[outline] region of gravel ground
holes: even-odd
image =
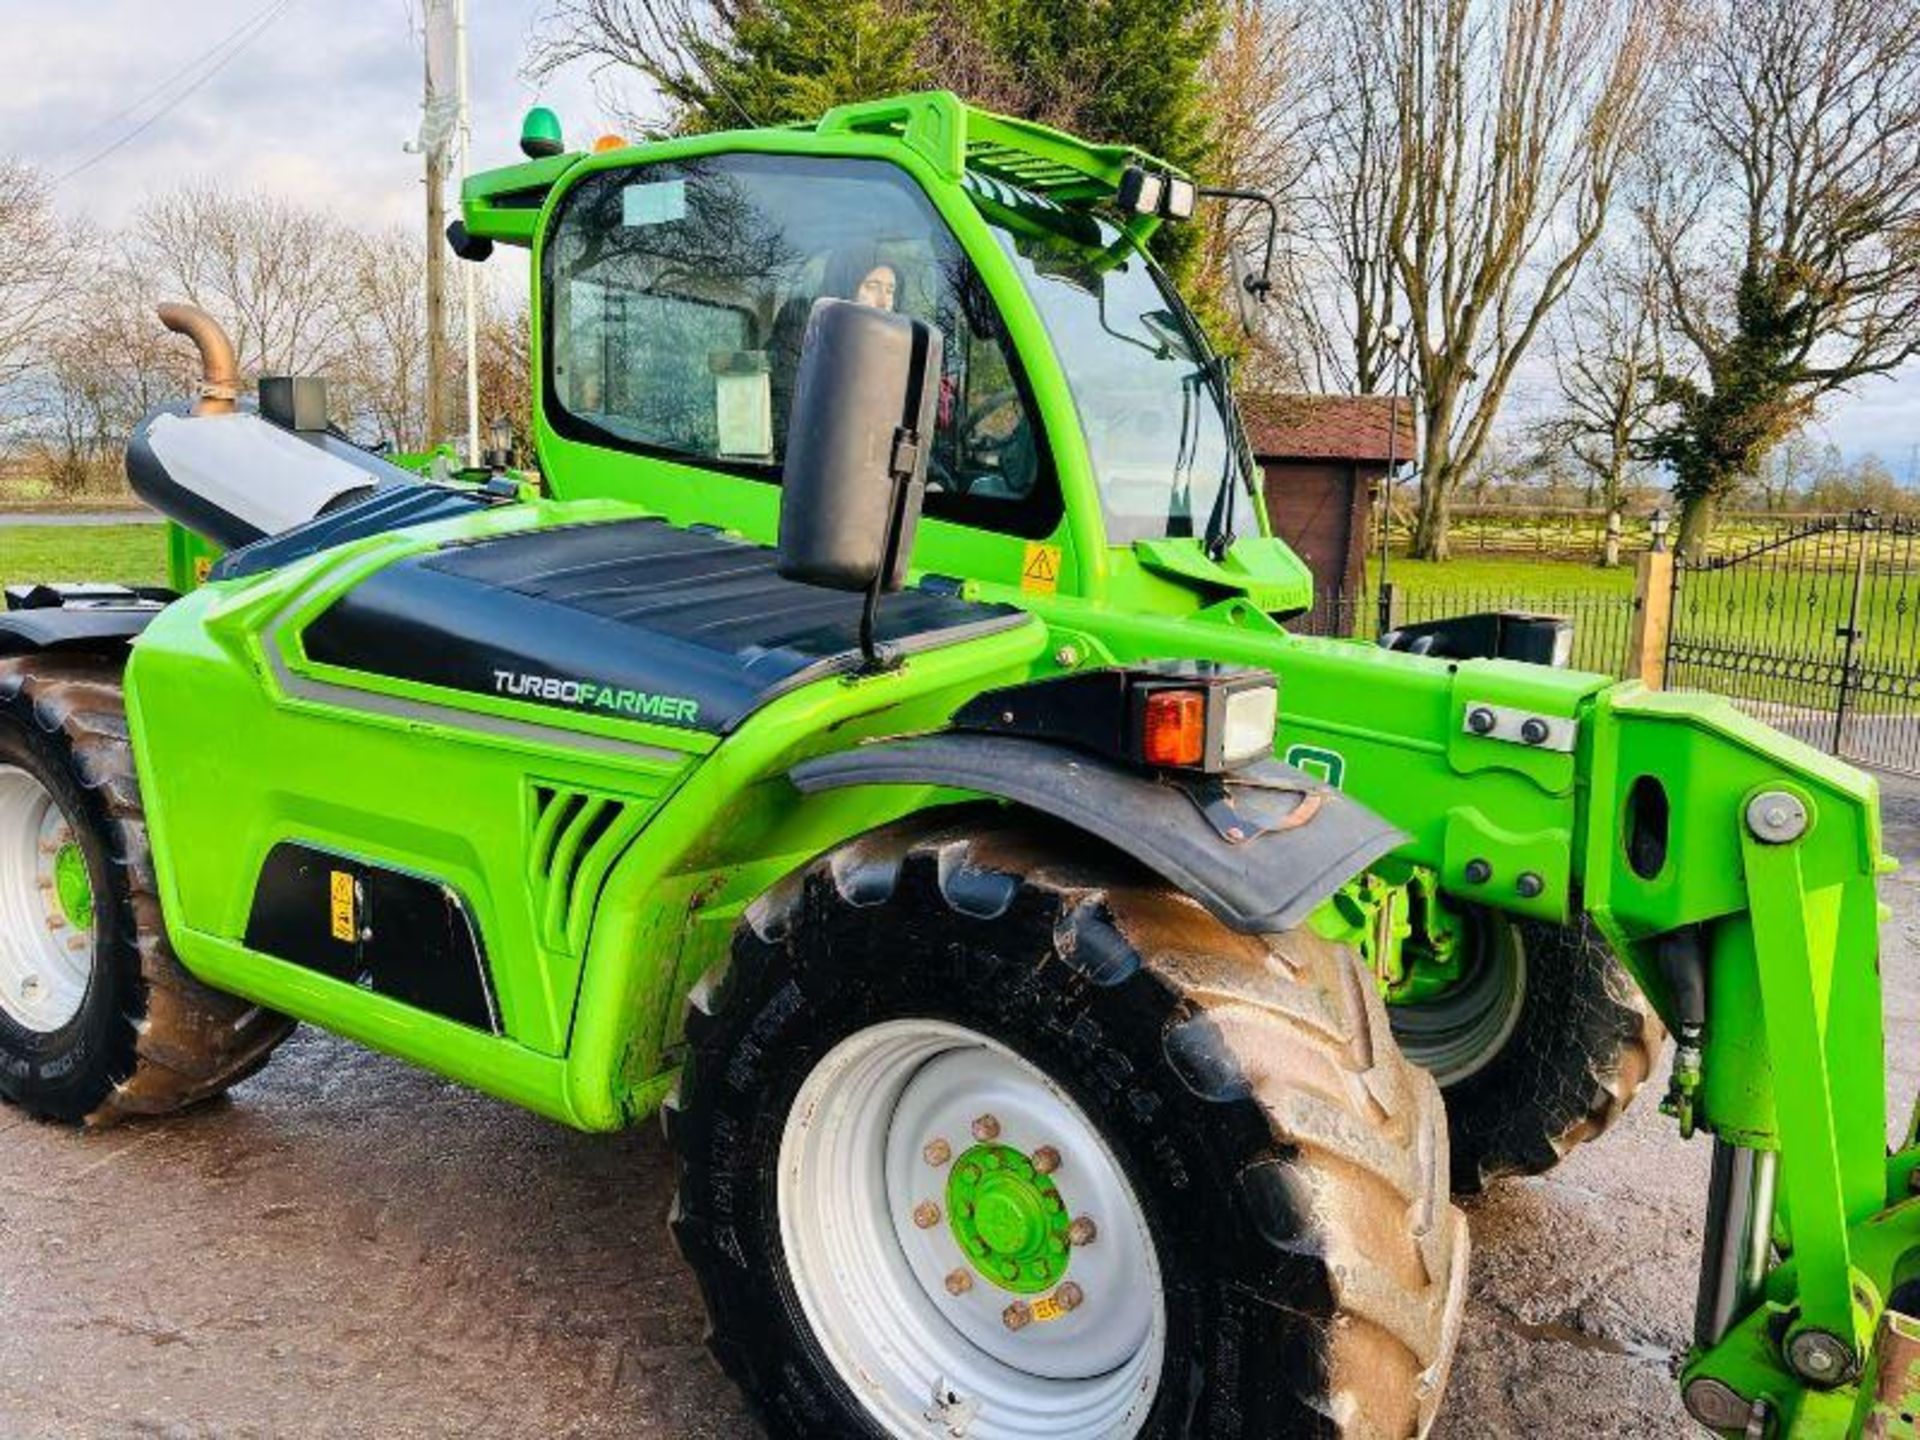
[[[0,1435],[8,1436],[738,1436],[752,1431],[735,1397],[702,1356],[700,1304],[665,1234],[670,1165],[654,1126],[614,1139],[579,1136],[319,1033],[305,1030],[230,1099],[187,1115],[86,1137],[0,1113]],[[1708,1156],[1706,1140],[1683,1144],[1646,1096],[1619,1129],[1545,1179],[1507,1184],[1469,1208],[1476,1251],[1472,1303],[1439,1433],[1451,1440],[1490,1435],[1577,1434],[1666,1437],[1690,1432],[1670,1375],[1688,1334]],[[1885,935],[1890,1035],[1911,1035],[1920,1006],[1920,787],[1888,788],[1888,844],[1912,867],[1885,888],[1896,914]],[[1910,1047],[1891,1083],[1899,1116],[1919,1079]]]

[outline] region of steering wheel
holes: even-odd
[[[959,426],[960,442],[965,453],[987,459],[997,460],[1013,443],[1025,427],[1018,423],[1020,416],[1016,414],[1014,424],[1001,436],[982,434],[985,424],[1010,406],[1018,409],[1020,396],[1016,390],[1004,389],[989,394],[970,408]]]
[[[982,481],[1001,498],[1018,499],[1031,492],[1039,467],[1034,438],[1018,390],[1008,388],[988,394],[969,409],[959,428],[962,453],[983,467],[966,481],[969,490]],[[1012,412],[1003,434],[987,434],[989,423]]]

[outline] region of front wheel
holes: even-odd
[[[713,1350],[776,1435],[1020,1437],[1423,1434],[1439,1404],[1463,1296],[1467,1232],[1445,1195],[1448,1142],[1435,1086],[1398,1057],[1377,998],[1351,953],[1308,934],[1239,936],[1115,855],[1062,862],[1063,842],[975,812],[944,827],[909,823],[849,845],[752,910],[726,972],[696,989],[687,1023],[692,1050],[667,1125],[683,1166],[673,1230],[708,1300]]]
[[[1666,1033],[1651,1005],[1588,920],[1562,926],[1477,909],[1466,914],[1468,953],[1459,980],[1429,1000],[1389,1007],[1393,1030],[1407,1058],[1433,1075],[1442,1088],[1450,1121],[1454,1194],[1476,1194],[1497,1177],[1540,1174],[1617,1122],[1653,1069]]]
[[[211,989],[190,976],[173,955],[165,930],[128,730],[119,662],[101,656],[31,655],[0,661],[0,1097],[43,1119],[103,1125],[132,1115],[166,1113],[218,1094],[259,1067],[292,1026],[287,1018]]]

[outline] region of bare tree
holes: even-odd
[[[1539,427],[1540,441],[1566,453],[1588,477],[1588,503],[1612,511],[1622,508],[1631,476],[1646,465],[1644,454],[1657,404],[1653,380],[1659,369],[1658,282],[1647,264],[1608,255],[1595,264],[1548,327],[1560,403],[1559,412]]]
[[[381,231],[352,237],[351,256],[352,289],[350,311],[357,360],[350,374],[341,377],[340,402],[358,418],[365,417],[384,440],[401,450],[420,450],[433,441],[427,415],[426,379],[428,335],[422,243],[413,226],[393,226]]]
[[[477,288],[477,360],[479,417],[484,445],[492,446],[487,434],[495,422],[504,417],[513,431],[512,449],[523,464],[530,459],[532,435],[530,317],[525,293],[506,294],[503,286],[491,283],[495,275],[482,271],[482,282]],[[464,386],[464,368],[459,382]]]
[[[317,373],[351,366],[354,323],[355,248],[360,241],[330,217],[276,196],[231,191],[209,181],[169,192],[141,207],[124,242],[147,299],[185,299],[208,309],[230,329],[244,373]]]
[[[1228,0],[1222,33],[1207,66],[1211,141],[1205,181],[1212,186],[1260,192],[1272,197],[1281,215],[1268,304],[1258,315],[1241,371],[1251,388],[1307,389],[1321,368],[1309,356],[1321,330],[1313,317],[1310,283],[1293,242],[1304,227],[1301,211],[1312,154],[1308,115],[1312,89],[1297,82],[1312,53],[1305,8],[1292,0]],[[1211,323],[1235,322],[1247,303],[1234,292],[1239,267],[1249,278],[1265,258],[1270,218],[1263,206],[1238,202],[1203,209],[1199,267],[1202,305]]]
[[[0,157],[0,387],[11,383],[40,358],[37,353],[66,313],[67,290],[89,241],[84,232],[63,224],[52,209],[50,188],[38,171],[18,160]]]
[[[528,71],[537,78],[573,64],[585,64],[607,88],[601,97],[626,125],[643,134],[765,125],[816,115],[836,104],[914,88],[924,82],[928,25],[935,12],[913,0],[547,0],[534,31]],[[648,81],[659,101],[647,109],[636,108],[618,84],[629,71]]]
[[[1297,362],[1316,375],[1320,388],[1375,394],[1393,382],[1396,359],[1385,334],[1399,310],[1399,289],[1393,246],[1398,143],[1392,95],[1381,82],[1382,38],[1392,27],[1398,6],[1389,0],[1361,0],[1350,5],[1328,0],[1315,13],[1309,62],[1293,81],[1313,94],[1309,147],[1311,163],[1304,208],[1309,219],[1309,247],[1301,262],[1312,281],[1301,289],[1307,323],[1295,332],[1308,340]]]
[[[31,387],[34,403],[24,459],[60,495],[109,492],[122,485],[124,449],[131,431],[145,413],[164,402],[187,395],[195,362],[156,322],[124,260],[107,253],[78,288],[58,327],[39,354]]]
[[[1496,5],[1477,0],[1413,0],[1395,13],[1382,42],[1388,53],[1384,82],[1393,100],[1394,170],[1390,232],[1397,279],[1406,307],[1421,419],[1420,490],[1413,551],[1422,558],[1445,559],[1450,497],[1489,436],[1520,363],[1603,232],[1623,164],[1645,133],[1666,19],[1656,0],[1538,0],[1529,4]]]
[[[1705,544],[1718,505],[1754,476],[1768,452],[1811,417],[1822,398],[1920,356],[1920,0],[1720,0],[1696,41],[1666,142],[1650,151],[1642,219],[1658,256],[1679,353],[1660,381],[1669,410],[1653,451],[1672,467],[1683,510],[1679,544],[1689,550]]]
[[[716,97],[710,72],[714,35],[730,33],[753,0],[720,0],[711,6],[702,0],[550,0],[534,30],[526,71],[537,79],[574,65],[584,65],[603,87],[598,98],[624,125],[639,134],[656,134],[682,128]],[[638,109],[618,83],[630,72],[639,75],[656,90],[665,116]],[[743,126],[759,123],[737,99]]]
[[[1757,468],[1751,487],[1751,498],[1767,511],[1792,510],[1796,503],[1811,492],[1824,473],[1839,464],[1838,454],[1803,430],[1787,437],[1769,451]]]
[[[190,348],[159,326],[152,305],[162,298],[185,298],[208,307],[234,337],[245,373],[321,374],[329,378],[331,415],[356,436],[415,451],[433,443],[425,415],[426,322],[421,238],[408,226],[366,232],[344,227],[282,199],[203,186],[175,192],[145,207],[113,242],[92,247],[82,272],[63,278],[62,302],[37,327],[16,387],[24,406],[0,436],[26,468],[64,494],[97,493],[118,485],[125,445],[138,420],[157,405],[189,396],[197,362]],[[499,292],[523,279],[524,270],[482,271],[478,320],[482,424],[504,414],[513,424],[522,454],[530,438],[528,317],[524,296],[502,301]]]

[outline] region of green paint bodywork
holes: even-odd
[[[1281,620],[1311,602],[1310,573],[1257,513],[1218,562],[1193,539],[1110,544],[1062,360],[962,179],[972,169],[1069,205],[1100,204],[1138,153],[979,113],[937,94],[840,108],[813,126],[690,137],[591,155],[568,153],[470,177],[461,201],[472,234],[532,248],[533,315],[541,315],[541,249],[557,199],[589,173],[717,152],[873,157],[917,181],[973,261],[1025,369],[1062,493],[1057,589],[1022,589],[1027,540],[925,519],[912,564],[1028,612],[1025,625],[931,651],[879,675],[821,680],[771,701],[724,740],[632,716],[587,714],[395,681],[315,663],[302,650],[302,628],[345,590],[406,554],[487,534],[648,514],[774,541],[780,491],[753,478],[600,448],[557,434],[540,403],[544,334],[533,333],[535,451],[551,497],[341,546],[265,575],[193,587],[205,542],[176,531],[171,554],[183,597],[137,643],[128,672],[130,715],[169,932],[185,965],[208,981],[586,1130],[609,1130],[647,1116],[674,1082],[685,993],[723,957],[745,908],[777,881],[847,838],[960,795],[921,785],[801,795],[784,778],[798,760],[879,737],[936,729],[979,691],[1080,667],[1185,656],[1267,668],[1281,685],[1279,748],[1405,830],[1406,846],[1323,908],[1316,927],[1362,944],[1390,997],[1419,1000],[1451,980],[1459,906],[1563,922],[1589,914],[1670,1023],[1673,1005],[1654,955],[1659,936],[1699,926],[1711,980],[1697,1123],[1732,1143],[1782,1151],[1788,1257],[1769,1277],[1766,1303],[1690,1368],[1770,1403],[1794,1435],[1841,1434],[1851,1422],[1853,1389],[1812,1392],[1786,1374],[1776,1324],[1820,1326],[1863,1348],[1897,1268],[1920,1251],[1920,1216],[1905,1184],[1920,1152],[1887,1153],[1874,883],[1883,861],[1873,780],[1702,695],[1654,693],[1602,677],[1498,661],[1444,661],[1286,633]],[[495,1036],[246,949],[242,937],[264,856],[286,839],[441,879],[465,900],[483,941],[502,1024]],[[585,839],[539,832],[537,794],[565,790],[588,798],[598,831],[572,885],[552,884],[544,857]],[[1530,748],[1469,732],[1463,717],[1477,703],[1574,721],[1572,752]],[[1629,857],[1630,793],[1643,776],[1664,787],[1672,816],[1664,864],[1642,876]],[[1744,829],[1746,801],[1760,789],[1792,790],[1814,818],[1797,844],[1762,847]]]

